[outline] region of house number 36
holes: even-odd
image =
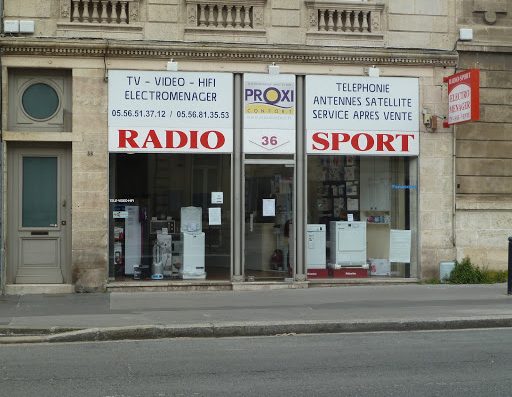
[[[275,136],[263,136],[262,139],[262,145],[266,146],[270,145],[274,146],[278,144],[277,137]]]

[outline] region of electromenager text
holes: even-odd
[[[158,101],[186,101],[209,102],[217,101],[217,92],[198,92],[176,91],[165,91],[143,90],[126,90],[124,93],[124,99],[129,100]]]

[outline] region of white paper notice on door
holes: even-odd
[[[411,230],[393,230],[393,228],[390,232],[389,262],[410,263],[411,245]]]
[[[263,199],[262,208],[263,216],[275,216],[275,199]]]
[[[219,207],[210,207],[212,208],[208,208],[209,214],[209,225],[221,225],[221,208]]]
[[[211,192],[211,203],[214,204],[223,204],[223,192]]]

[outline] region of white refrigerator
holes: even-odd
[[[183,245],[181,275],[183,279],[206,279],[205,264],[205,234],[202,230],[202,207],[181,207],[181,238]]]

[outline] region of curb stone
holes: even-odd
[[[157,325],[153,326],[139,326],[92,328],[53,333],[48,332],[44,335],[21,335],[0,337],[0,344],[31,343],[91,342],[103,341],[140,340],[172,338],[246,337],[259,336],[276,336],[306,334],[370,332],[396,331],[447,330],[489,328],[512,328],[512,317],[504,317],[502,318],[454,318],[431,320],[377,321],[359,321],[285,322],[208,323],[172,326]]]
[[[70,332],[80,330],[84,328],[70,327],[56,327],[42,328],[20,327],[0,327],[0,338],[7,337],[33,336],[41,336],[45,335],[58,334],[66,332]]]

